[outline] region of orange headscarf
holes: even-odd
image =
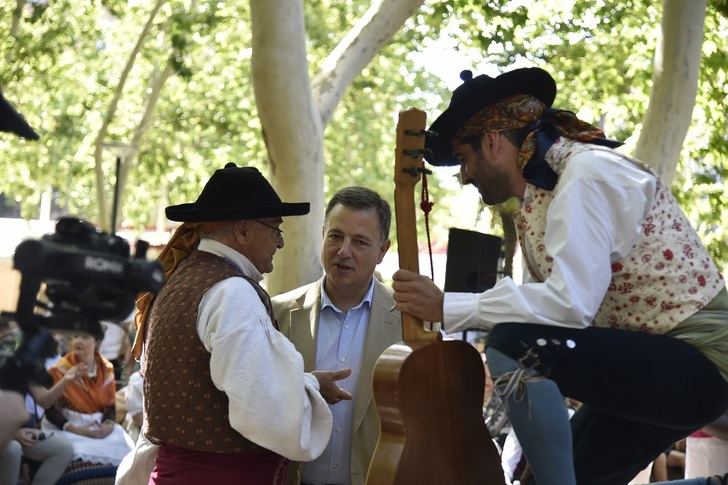
[[[157,259],[165,272],[165,281],[168,281],[171,276],[177,269],[181,262],[185,260],[198,245],[202,233],[215,231],[237,221],[226,221],[204,222],[185,222],[176,229],[170,240],[160,253]],[[136,302],[137,313],[135,317],[136,333],[132,349],[132,357],[138,360],[141,356],[143,344],[146,336],[146,326],[155,296],[149,292],[142,295]]]
[[[67,385],[59,404],[60,405],[81,413],[88,413],[101,412],[109,406],[115,404],[115,382],[113,365],[96,351],[95,355],[96,373],[94,379],[86,376],[79,380]],[[75,352],[69,352],[50,369],[49,372],[55,383],[60,381],[68,370],[81,362]]]
[[[546,105],[534,96],[520,94],[505,98],[488,106],[468,119],[456,134],[456,138],[466,138],[484,134],[489,131],[505,131],[522,128],[542,118],[547,109]],[[599,128],[577,118],[574,113],[563,110],[552,110],[549,114],[548,120],[559,132],[563,136],[583,142],[589,142],[599,138],[604,138],[604,132]],[[532,130],[526,137],[521,145],[518,155],[518,165],[522,169],[533,156],[536,148],[536,131]]]

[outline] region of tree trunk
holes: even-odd
[[[269,158],[271,182],[284,200],[312,202],[309,216],[288,219],[284,224],[289,245],[276,256],[274,271],[266,284],[270,293],[276,294],[315,280],[321,275],[319,250],[322,240],[324,201],[323,176],[324,172],[323,131],[339,101],[352,81],[425,0],[377,0],[326,59],[311,89],[305,47],[305,30],[301,0],[251,0],[251,11],[253,38],[252,71],[256,101]]]
[[[323,183],[324,167],[322,129],[319,113],[311,93],[305,45],[305,33],[302,0],[251,0],[252,46],[252,74],[256,101],[269,159],[270,181],[284,201],[293,202],[307,201],[311,203],[311,212],[307,216],[286,218],[283,226],[286,232],[287,247],[276,254],[274,275],[267,283],[268,291],[273,295],[319,278],[321,274],[319,251],[322,240],[324,198]]]
[[[376,0],[345,36],[322,64],[321,70],[314,80],[314,96],[317,100],[323,126],[327,125],[336,106],[352,81],[401,28],[405,21],[423,4],[425,0]]]
[[[121,73],[110,104],[94,142],[94,156],[97,192],[98,214],[98,223],[101,228],[108,231],[111,223],[107,206],[107,197],[104,180],[103,161],[103,145],[108,132],[108,128],[114,117],[128,77],[139,53],[148,35],[152,28],[155,17],[165,0],[158,0],[154,5],[133,49],[128,58],[125,66]]]
[[[689,127],[697,91],[697,81],[700,64],[706,6],[706,0],[663,0],[663,16],[661,30],[661,38],[656,52],[651,96],[634,153],[635,157],[651,165],[663,181],[669,185],[673,179],[683,143]]]

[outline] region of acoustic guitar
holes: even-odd
[[[439,332],[426,331],[423,321],[403,312],[402,319],[404,343],[391,346],[379,357],[374,370],[373,394],[381,420],[381,433],[367,477],[367,485],[448,485],[452,484],[505,485],[499,456],[485,425],[482,412],[485,376],[482,360],[477,350],[469,344],[460,340],[442,341]],[[395,210],[400,268],[419,273],[414,196],[414,188],[422,177],[426,113],[412,108],[399,114],[395,160]]]

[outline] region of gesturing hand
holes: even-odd
[[[114,423],[111,419],[107,419],[100,424],[100,428],[103,434],[103,436],[102,437],[107,435],[114,431]]]
[[[37,430],[30,428],[21,428],[16,434],[15,439],[23,446],[28,447],[32,447],[36,445],[37,441]]]
[[[87,367],[85,363],[80,363],[70,368],[64,375],[62,379],[68,383],[76,381],[80,379],[87,374]]]
[[[334,404],[342,400],[351,400],[352,398],[351,394],[347,391],[339,387],[335,382],[348,377],[351,373],[351,368],[332,371],[315,371],[311,373],[318,379],[320,393],[327,403]]]

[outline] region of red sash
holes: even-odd
[[[160,448],[148,485],[197,485],[204,483],[227,485],[284,485],[286,478],[286,473],[288,462],[286,458],[271,452],[263,453],[209,453],[196,451],[171,445],[163,444]]]

